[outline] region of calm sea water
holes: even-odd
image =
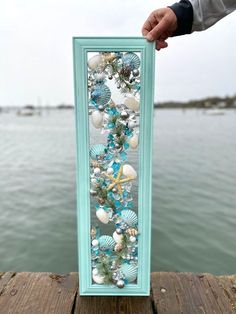
[[[208,115],[200,110],[159,110],[155,112],[154,135],[153,178],[152,270],[211,272],[215,274],[236,273],[236,111],[228,110],[225,115],[216,116]],[[77,270],[76,224],[75,165],[75,141],[74,112],[68,111],[43,112],[43,116],[25,117],[17,117],[14,113],[0,114],[0,271],[14,270],[19,271],[50,271],[63,273]]]

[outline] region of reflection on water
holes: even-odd
[[[216,274],[225,273],[235,273],[236,247],[236,195],[235,191],[236,179],[236,111],[227,110],[225,115],[215,116],[206,115],[200,110],[189,110],[185,112],[178,110],[157,110],[155,114],[153,164],[153,187],[152,270],[163,270],[211,272]],[[76,226],[75,163],[75,142],[74,113],[70,111],[52,111],[41,116],[17,117],[13,114],[0,114],[0,228],[1,232],[0,243],[0,271],[13,270],[69,272],[77,270]]]

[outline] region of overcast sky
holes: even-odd
[[[7,105],[44,104],[55,105],[62,102],[73,103],[72,36],[141,36],[141,26],[153,9],[171,4],[175,1],[153,0],[128,0],[122,1],[108,0],[104,1],[92,0],[77,1],[73,0],[42,0],[38,1],[26,0],[0,0],[0,106]],[[216,95],[223,96],[236,94],[236,11],[206,31],[170,39],[168,48],[156,53],[156,73],[155,96],[156,101],[199,99],[203,97]]]

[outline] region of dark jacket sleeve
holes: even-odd
[[[191,33],[192,29],[193,21],[193,8],[191,2],[187,0],[181,0],[180,2],[176,3],[171,6],[169,6],[174,12],[177,18],[177,29],[173,34],[173,36],[177,36]]]

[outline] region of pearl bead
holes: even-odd
[[[117,284],[117,287],[121,289],[122,288],[124,288],[125,284],[123,280],[118,280],[116,286]]]
[[[134,69],[132,72],[133,76],[137,77],[138,75],[139,77],[139,70],[138,69]]]
[[[94,170],[94,174],[100,174],[101,171],[100,168],[96,167]]]
[[[114,171],[112,167],[109,167],[107,170],[107,174],[113,174]]]
[[[97,239],[94,239],[92,242],[92,246],[94,247],[98,246],[99,242]]]
[[[132,243],[134,243],[136,241],[136,237],[132,236],[129,237],[131,238],[129,238]]]
[[[113,78],[112,74],[111,76],[110,74],[108,77],[109,80],[112,80]]]
[[[104,111],[104,107],[101,105],[98,106],[99,111]]]
[[[122,229],[121,228],[117,228],[116,231],[117,234],[122,234]]]

